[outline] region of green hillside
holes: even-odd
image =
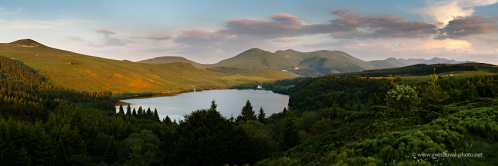
[[[167,63],[182,62],[189,63],[193,65],[194,67],[201,68],[205,69],[207,65],[198,63],[187,59],[183,57],[173,56],[165,56],[163,57],[158,57],[150,59],[139,61],[139,63],[147,63],[156,64]]]
[[[234,57],[221,61],[215,64],[208,68],[210,70],[223,72],[230,73],[241,73],[258,70],[278,70],[276,71],[284,70],[288,70],[294,68],[294,64],[283,58],[277,55],[270,52],[255,48],[248,50],[243,52]]]
[[[197,68],[188,63],[151,64],[122,61],[100,58],[47,47],[32,40],[27,39],[5,44],[0,44],[0,56],[2,56],[21,61],[26,65],[38,71],[56,85],[83,91],[110,91],[115,93],[134,92],[151,92],[174,93],[191,90],[195,85],[198,89],[227,88],[233,85],[241,84],[249,82],[262,82],[276,80],[272,77],[264,77],[237,75],[216,72]],[[279,77],[293,78],[293,77],[283,73]]]
[[[428,81],[415,84],[404,85],[390,79],[385,80],[367,79],[357,76],[342,76],[332,75],[315,78],[298,84],[291,89],[289,104],[291,111],[274,114],[267,119],[267,130],[281,134],[280,148],[284,147],[281,152],[257,163],[254,165],[496,165],[498,161],[496,150],[498,149],[497,138],[498,125],[496,116],[498,108],[497,76],[478,76],[461,79],[440,80],[434,73]],[[291,143],[288,147],[287,141]]]
[[[325,50],[310,52],[300,52],[293,50],[289,49],[287,50],[274,52],[278,55],[296,64],[301,68],[305,68],[314,70],[319,72],[323,74],[340,73],[351,72],[356,72],[365,70],[374,69],[372,65],[362,60],[356,58],[344,52],[338,51],[331,51]]]

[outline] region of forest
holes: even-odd
[[[498,68],[493,65],[482,63],[465,63],[461,64],[434,64],[432,65],[420,64],[408,66],[396,68],[381,69],[371,70],[366,70],[361,72],[353,73],[347,73],[343,75],[349,75],[353,74],[360,75],[365,77],[368,76],[372,77],[373,76],[384,76],[386,77],[390,75],[399,76],[414,76],[427,75],[432,74],[434,70],[438,71],[440,73],[452,72],[457,71],[474,71],[481,70],[493,72],[498,72]]]
[[[498,165],[498,159],[498,98],[498,76],[474,76],[461,79],[440,79],[432,68],[430,80],[405,86],[392,77],[385,79],[373,79],[356,75],[330,75],[313,78],[297,78],[290,80],[282,80],[265,86],[279,92],[290,95],[289,106],[276,114],[266,115],[263,108],[253,108],[249,100],[242,109],[239,117],[223,117],[217,110],[217,103],[213,100],[209,108],[196,110],[184,116],[184,120],[173,121],[168,117],[160,119],[155,108],[133,110],[125,104],[116,111],[114,106],[117,100],[110,92],[82,92],[55,86],[46,78],[21,62],[0,56],[0,164],[5,165],[212,165]],[[421,157],[413,154],[433,154],[438,153],[480,153],[481,157]]]

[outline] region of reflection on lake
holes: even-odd
[[[224,116],[228,118],[232,115],[235,119],[240,113],[242,108],[249,99],[257,115],[261,106],[264,110],[267,116],[282,111],[284,107],[287,107],[289,96],[274,93],[270,91],[260,90],[211,90],[207,91],[184,93],[173,96],[158,97],[138,99],[132,99],[122,100],[122,102],[130,103],[132,108],[137,110],[140,105],[145,110],[150,107],[152,111],[156,108],[157,109],[161,120],[168,115],[173,120],[183,119],[183,115],[189,114],[193,111],[204,108],[209,108],[213,99],[216,101],[218,111]],[[126,105],[123,105],[124,109],[126,113]],[[119,111],[119,106],[117,106],[117,111]]]

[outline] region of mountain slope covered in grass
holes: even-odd
[[[340,73],[351,72],[356,72],[365,70],[374,69],[374,67],[369,63],[354,57],[344,52],[338,51],[331,51],[325,50],[310,52],[300,52],[293,50],[287,49],[289,50],[274,52],[279,56],[283,57],[297,65],[301,68],[305,68],[314,70],[319,72],[323,74]]]
[[[183,57],[173,56],[165,56],[161,57],[158,57],[150,59],[139,61],[137,62],[142,63],[147,63],[158,64],[167,63],[182,62],[189,63],[193,65],[194,67],[201,68],[206,68],[207,65],[198,63],[187,59]]]
[[[136,63],[128,61],[122,61],[100,58],[57,49],[44,46],[35,41],[29,39],[25,39],[10,43],[0,44],[0,56],[6,57],[20,61],[38,71],[49,79],[53,83],[67,88],[84,91],[110,91],[115,93],[136,92],[153,92],[174,93],[192,90],[195,86],[198,89],[227,88],[233,85],[241,84],[251,82],[259,82],[272,81],[276,75],[280,78],[290,78],[294,77],[286,73],[273,73],[272,77],[260,77],[229,74],[216,72],[198,68],[184,62],[163,64],[158,64]]]
[[[274,70],[278,71],[283,70],[288,70],[293,68],[294,64],[283,58],[277,55],[270,52],[255,48],[248,50],[243,52],[234,57],[227,59],[221,61],[207,68],[211,70],[230,73],[241,73],[258,70]]]

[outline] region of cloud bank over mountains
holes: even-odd
[[[488,15],[478,12],[488,6],[498,4],[498,0],[427,0],[425,1],[389,2],[395,4],[385,8],[383,3],[365,3],[365,6],[341,6],[342,1],[299,4],[305,7],[310,4],[313,8],[307,8],[304,13],[297,7],[282,11],[269,7],[262,7],[270,10],[263,14],[249,10],[235,9],[228,13],[221,13],[224,17],[212,10],[201,14],[197,13],[192,17],[158,16],[169,12],[164,9],[156,13],[150,12],[154,6],[139,3],[134,6],[128,6],[129,11],[123,13],[116,7],[124,4],[105,3],[94,16],[106,21],[98,21],[90,19],[80,19],[64,15],[54,19],[50,18],[40,19],[34,16],[18,19],[11,19],[30,11],[30,7],[7,8],[0,6],[0,23],[7,26],[0,27],[3,32],[16,32],[1,34],[8,35],[17,34],[16,39],[37,36],[61,44],[56,46],[63,49],[65,44],[72,51],[116,59],[127,59],[135,61],[160,56],[183,56],[199,62],[212,63],[225,59],[243,51],[255,47],[271,51],[290,49],[302,51],[329,50],[340,50],[365,60],[384,59],[389,57],[408,58],[425,58],[440,57],[449,59],[481,61],[486,60],[498,64],[497,40],[498,36],[498,11],[488,9]],[[137,9],[143,4],[147,14],[136,18],[133,9]],[[395,3],[405,3],[415,7],[397,8]],[[261,3],[271,3],[266,1],[248,2],[261,9]],[[186,9],[178,7],[179,10],[169,9],[175,14]],[[153,22],[142,24],[141,20],[146,20],[150,18]],[[49,45],[51,43],[38,38],[33,38]],[[207,26],[205,20],[216,20]],[[394,6],[395,10],[387,10]],[[205,24],[196,24],[201,21]]]

